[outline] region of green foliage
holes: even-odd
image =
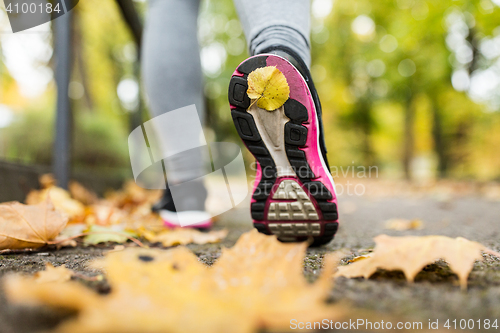
[[[247,45],[232,0],[207,0],[202,3],[199,20],[200,24],[199,30],[204,32],[200,34],[200,42],[202,57],[204,48],[212,47],[218,45],[224,48],[225,59],[219,71],[212,73],[205,72],[205,93],[208,110],[208,123],[214,133],[214,140],[220,141],[227,140],[232,140],[235,142],[240,142],[233,125],[227,99],[227,92],[229,84],[229,80],[234,70],[242,61],[248,57]]]
[[[130,166],[128,151],[127,128],[124,123],[123,119],[117,119],[102,112],[98,114],[87,112],[85,113],[80,113],[76,121],[73,140],[74,146],[73,155],[75,167],[80,168],[88,167],[99,168],[107,167],[112,168],[126,168]]]
[[[17,115],[17,118],[11,126],[3,130],[4,139],[6,150],[4,154],[6,159],[29,164],[34,164],[49,165],[51,162],[51,152],[53,136],[51,131],[53,120],[52,114],[47,114],[38,110],[30,110],[22,115]]]
[[[332,0],[333,8],[329,15],[320,15],[312,19],[312,74],[322,102],[327,145],[331,165],[377,165],[385,175],[414,177],[419,174],[417,161],[423,161],[431,175],[464,178],[491,179],[500,178],[500,161],[497,152],[500,141],[500,92],[494,92],[485,99],[476,97],[464,87],[452,86],[452,77],[459,71],[468,78],[474,78],[483,71],[498,70],[499,56],[485,56],[482,44],[500,36],[500,7],[491,0]],[[128,167],[128,160],[126,135],[129,130],[129,117],[117,98],[116,87],[121,80],[135,75],[133,41],[113,0],[87,0],[79,3],[75,12],[75,64],[72,80],[84,88],[84,94],[73,99],[76,116],[74,136],[74,160],[77,167]],[[204,0],[202,4],[199,22],[200,39],[202,56],[209,50],[217,50],[221,58],[221,66],[205,73],[205,92],[208,109],[207,121],[214,134],[208,139],[217,141],[232,140],[239,142],[231,118],[226,95],[230,77],[235,67],[248,56],[246,44],[232,0]],[[0,101],[20,111],[18,123],[4,131],[8,157],[31,163],[50,164],[53,132],[50,112],[29,111],[35,103],[36,109],[54,110],[54,88],[50,86],[43,100],[30,103],[21,100],[14,81],[0,63]],[[456,48],[457,30],[465,53]],[[135,2],[141,13],[145,12],[145,3]]]
[[[117,95],[117,84],[125,77],[134,75],[135,54],[136,50],[129,32],[114,0],[97,1],[89,0],[78,3],[74,10],[73,67],[70,88],[71,101],[74,114],[72,158],[73,168],[79,170],[114,168],[130,168],[128,156],[127,139],[129,127],[129,115],[120,104]],[[6,159],[30,164],[50,165],[52,160],[52,152],[54,135],[55,85],[51,84],[42,96],[34,98],[27,98],[21,95],[15,80],[4,70],[4,64],[0,56],[0,103],[5,104],[15,112],[16,120],[13,125],[5,129],[0,129],[2,144],[2,154]],[[72,93],[75,87],[83,92]]]
[[[482,40],[499,34],[500,8],[489,0],[460,1],[394,0],[334,0],[332,14],[312,20],[312,49],[313,61],[311,69],[322,103],[327,145],[329,149],[329,161],[334,165],[376,165],[388,176],[401,176],[406,169],[408,178],[420,173],[415,161],[424,160],[429,172],[439,175],[466,178],[472,177],[486,179],[500,176],[500,161],[493,157],[497,141],[491,137],[491,133],[499,130],[500,113],[488,111],[490,107],[472,100],[467,93],[453,89],[451,78],[454,71],[465,68],[470,73],[490,65],[497,59],[488,60],[481,53],[478,46]],[[248,54],[226,52],[227,58],[219,73],[206,75],[206,92],[210,115],[209,123],[214,129],[218,140],[226,140],[235,137],[225,94],[231,72]],[[229,28],[237,17],[230,0],[210,1],[205,2],[201,15],[203,27],[202,47],[218,42],[230,50],[229,40],[235,37]],[[459,17],[465,24],[468,44],[475,50],[474,60],[464,64],[457,61],[457,55],[447,43],[452,19]]]
[[[415,158],[424,157],[431,161],[436,160],[442,175],[452,174],[461,178],[473,174],[480,176],[471,164],[492,163],[487,155],[493,153],[494,146],[483,147],[481,160],[472,159],[471,152],[479,147],[471,148],[481,117],[499,118],[497,113],[486,115],[487,107],[476,103],[464,93],[455,90],[450,81],[454,70],[465,68],[471,73],[484,63],[484,58],[476,47],[481,39],[493,34],[500,17],[500,9],[488,0],[478,1],[457,1],[393,0],[370,1],[366,0],[337,0],[331,15],[322,20],[316,21],[313,30],[313,76],[315,67],[327,73],[318,84],[325,114],[332,114],[326,122],[328,146],[341,147],[334,150],[330,159],[335,164],[348,164],[350,159],[358,158],[356,162],[366,164],[379,163],[382,168],[391,166],[397,161],[411,169]],[[452,14],[463,19],[466,24],[467,42],[475,53],[473,59],[467,63],[459,63],[456,55],[447,44],[447,38],[450,33],[450,18]],[[358,140],[344,139],[346,132],[354,131]],[[345,150],[359,154],[337,154],[337,150]],[[330,38],[314,38],[326,33]]]
[[[117,84],[125,77],[133,76],[133,68],[136,58],[135,47],[129,31],[120,13],[115,1],[107,0],[88,0],[80,2],[76,8],[76,20],[77,26],[76,37],[80,39],[77,49],[79,51],[76,57],[81,59],[83,66],[79,67],[75,60],[74,79],[84,84],[88,80],[85,89],[92,102],[92,105],[84,105],[85,99],[76,100],[76,106],[96,109],[108,113],[119,113],[123,112],[117,96]]]
[[[73,150],[72,161],[75,168],[84,169],[92,168],[96,169],[103,168],[124,168],[129,166],[127,142],[127,134],[122,122],[113,117],[107,116],[103,113],[86,113],[77,113],[75,119],[73,136]],[[7,150],[5,156],[9,160],[30,164],[51,165],[54,134],[53,127],[53,114],[38,110],[31,110],[20,115],[13,125],[6,129],[4,134],[8,141],[6,143]]]

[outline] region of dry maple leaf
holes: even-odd
[[[248,76],[248,85],[247,94],[249,98],[257,101],[257,106],[268,111],[272,111],[277,109],[285,103],[289,97],[290,90],[286,78],[282,72],[274,66],[269,66],[265,67],[259,68],[251,72]]]
[[[462,289],[466,289],[467,285],[467,279],[472,269],[475,261],[483,259],[481,252],[485,252],[500,257],[500,253],[495,252],[486,248],[482,244],[459,237],[454,239],[444,236],[416,236],[392,237],[385,235],[380,235],[374,238],[376,245],[372,254],[362,260],[358,260],[348,265],[339,267],[335,277],[341,276],[350,278],[359,277],[368,278],[379,269],[394,270],[402,270],[408,281],[412,282],[417,274],[426,266],[435,262],[436,260],[443,259],[449,264],[451,270],[457,274]]]
[[[50,241],[54,239],[65,226],[67,222],[67,218],[58,211],[56,211],[49,197],[37,205],[25,205],[17,202],[0,204],[0,249],[13,249],[36,248],[45,245]]]
[[[224,229],[224,230],[205,232],[201,232],[195,229],[189,228],[177,228],[175,229],[163,231],[157,234],[151,234],[145,233],[144,235],[147,240],[153,243],[162,243],[163,246],[168,247],[178,245],[184,245],[192,243],[197,244],[201,244],[214,243],[218,242],[227,236],[228,231]]]
[[[54,267],[51,263],[46,263],[46,270],[35,273],[34,278],[37,283],[46,283],[51,282],[60,283],[65,282],[70,280],[73,275],[73,271],[69,270],[63,265],[58,267]]]
[[[78,221],[82,220],[85,214],[85,209],[84,205],[80,202],[71,198],[70,194],[65,190],[55,186],[54,186],[38,191],[37,190],[33,190],[29,192],[25,200],[28,205],[35,205],[45,201],[49,197],[56,209],[63,213],[67,215],[70,221]]]
[[[308,283],[303,275],[303,262],[307,244],[284,244],[277,241],[276,237],[259,234],[255,230],[242,236],[233,248],[223,250],[219,259],[210,268],[201,263],[195,255],[184,246],[168,250],[130,248],[123,251],[109,253],[100,262],[106,273],[112,291],[108,295],[102,296],[75,282],[34,284],[31,278],[12,276],[6,278],[5,290],[9,298],[14,301],[30,302],[75,310],[78,314],[57,327],[59,332],[84,333],[111,332],[173,332],[240,333],[255,332],[261,329],[278,330],[288,329],[292,318],[301,321],[316,321],[328,318],[334,321],[344,317],[347,310],[338,306],[325,304],[325,300],[332,282],[329,277],[335,265],[331,256],[325,256],[323,273],[314,284]]]

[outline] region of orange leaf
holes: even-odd
[[[86,333],[119,332],[195,332],[218,333],[222,332],[243,333],[256,332],[265,329],[269,331],[282,331],[290,328],[290,319],[295,319],[299,322],[312,322],[327,318],[335,321],[346,318],[348,312],[345,306],[328,304],[324,300],[331,287],[331,274],[335,265],[332,257],[328,255],[324,258],[323,274],[312,284],[303,277],[303,262],[307,247],[306,243],[285,244],[278,241],[275,236],[266,236],[253,231],[243,235],[232,248],[223,250],[219,259],[210,267],[201,263],[196,255],[183,246],[168,250],[129,248],[123,251],[109,253],[94,266],[104,269],[112,291],[108,295],[102,296],[92,292],[74,282],[35,284],[32,278],[13,276],[6,278],[5,290],[10,300],[20,302],[36,302],[43,305],[76,310],[77,314],[64,322],[57,328],[57,332]]]

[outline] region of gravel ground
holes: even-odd
[[[495,250],[500,250],[500,202],[471,194],[450,198],[428,195],[394,195],[376,199],[369,196],[341,196],[339,200],[341,226],[335,240],[325,247],[308,249],[304,267],[305,276],[312,281],[321,273],[321,261],[324,253],[342,249],[354,256],[368,252],[374,245],[372,238],[378,234],[399,235],[444,235],[454,237],[461,236],[481,243]],[[457,285],[457,278],[442,261],[428,266],[417,277],[415,283],[409,285],[401,272],[379,272],[369,280],[338,278],[328,298],[332,302],[347,301],[360,309],[413,321],[422,321],[426,326],[429,320],[439,319],[441,327],[446,319],[497,319],[500,323],[500,260],[488,256],[485,262],[477,263],[469,278],[469,290],[463,293]],[[99,273],[87,268],[88,261],[102,255],[110,246],[89,248],[64,249],[55,251],[0,255],[0,277],[11,272],[32,273],[43,269],[45,262],[51,262],[56,266],[62,264],[87,276],[95,275]],[[70,314],[41,308],[15,306],[8,303],[0,291],[0,332],[32,332],[49,329]],[[229,228],[229,235],[221,244],[197,245],[188,246],[205,262],[210,265],[218,258],[222,246],[231,247],[242,233],[251,229],[250,217],[247,207],[248,203],[243,203],[236,209],[222,215],[216,228]],[[393,218],[419,219],[424,222],[423,230],[399,231],[384,229],[384,221]],[[90,284],[100,292],[105,293],[109,290],[106,281]]]

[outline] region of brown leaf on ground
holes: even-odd
[[[79,183],[75,181],[71,181],[69,184],[69,191],[71,195],[74,199],[79,201],[85,205],[91,205],[97,202],[99,200],[98,199],[97,195],[93,192],[89,190]]]
[[[160,199],[162,192],[161,190],[147,190],[139,186],[132,180],[125,183],[122,190],[118,191],[113,191],[106,194],[105,199],[110,202],[115,206],[121,208],[126,208],[130,206],[136,207],[144,204],[148,204],[150,206]]]
[[[325,304],[325,298],[331,287],[331,277],[335,264],[332,257],[326,255],[324,262],[323,273],[314,284],[308,283],[303,275],[303,262],[307,244],[282,244],[275,238],[252,231],[242,236],[233,248],[223,250],[219,259],[210,268],[201,263],[195,255],[184,246],[168,250],[129,248],[123,251],[109,253],[101,260],[111,287],[110,295],[101,296],[75,282],[34,284],[32,278],[11,276],[6,279],[5,289],[9,299],[20,302],[30,302],[75,310],[77,314],[58,326],[58,332],[86,333],[107,332],[199,332],[214,333],[229,332],[240,333],[255,332],[262,329],[271,330],[289,329],[292,318],[300,322],[317,321],[327,318],[335,321],[346,317],[347,310],[339,305]]]
[[[474,261],[483,259],[482,252],[485,252],[500,257],[500,254],[488,249],[480,243],[475,242],[459,237],[454,239],[444,236],[419,236],[392,237],[385,235],[380,235],[374,238],[376,245],[372,254],[362,260],[357,260],[351,264],[339,267],[335,277],[343,276],[348,278],[361,277],[368,278],[379,269],[392,270],[401,270],[405,275],[408,281],[412,282],[417,274],[427,265],[431,264],[440,259],[444,259],[449,265],[451,270],[456,273],[459,279],[462,289],[466,289],[467,285],[467,279],[473,267]]]
[[[29,193],[25,201],[29,205],[35,205],[44,202],[50,195],[50,199],[57,210],[67,215],[71,223],[72,222],[80,222],[84,218],[85,214],[85,209],[84,205],[80,202],[71,198],[70,194],[65,190],[58,187],[53,186],[42,190],[34,190]]]
[[[216,243],[223,239],[227,236],[228,231],[224,229],[224,230],[204,232],[201,232],[195,229],[189,228],[177,228],[163,231],[157,234],[144,233],[144,236],[147,240],[153,243],[162,243],[163,246],[168,247],[178,245],[186,245],[191,243],[198,244]]]
[[[65,282],[70,280],[73,275],[73,271],[69,270],[63,265],[58,267],[54,267],[51,263],[46,263],[46,270],[37,272],[34,276],[35,282],[40,283],[60,283]]]
[[[412,220],[402,219],[394,218],[396,219],[391,219],[386,221],[384,224],[385,229],[390,229],[399,231],[412,230],[419,230],[424,229],[424,223],[420,220],[416,219]]]
[[[37,205],[25,205],[17,202],[0,204],[0,249],[13,249],[36,248],[45,245],[50,241],[54,239],[65,226],[67,222],[67,218],[58,211],[56,211],[49,197]]]

